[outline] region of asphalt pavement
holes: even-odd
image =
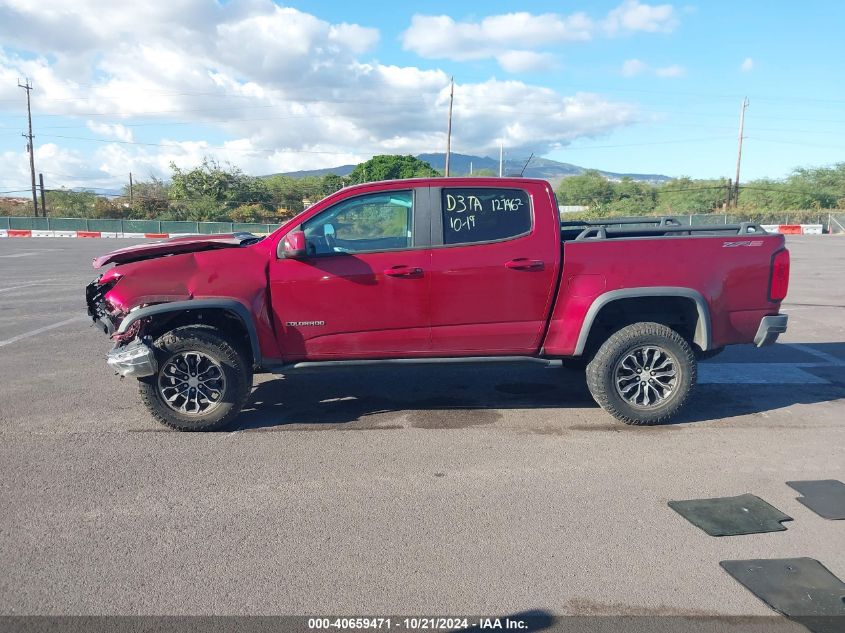
[[[359,368],[277,377],[260,375],[237,428],[221,433],[183,435],[158,425],[145,413],[132,380],[119,380],[104,363],[110,342],[84,318],[84,285],[94,277],[90,259],[129,240],[1,239],[0,253],[0,614],[387,614],[509,613],[531,609],[562,615],[768,615],[773,612],[718,567],[726,559],[810,556],[845,580],[845,523],[823,519],[801,504],[786,480],[845,479],[845,238],[823,236],[788,237],[793,262],[791,288],[783,310],[790,314],[789,332],[771,348],[736,347],[702,365],[702,380],[688,409],[676,424],[647,428],[624,427],[605,414],[590,398],[581,373],[560,368],[484,366]],[[780,533],[710,538],[667,507],[667,500],[755,493],[793,518]]]

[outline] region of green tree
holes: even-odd
[[[379,155],[356,166],[349,177],[350,184],[395,179],[403,179],[419,177],[436,177],[440,175],[429,163],[422,161],[411,155]]]
[[[604,207],[614,199],[614,193],[613,184],[596,170],[586,170],[578,175],[564,178],[558,186],[557,194],[559,205],[584,205],[595,209]]]
[[[156,177],[151,177],[150,181],[135,181],[131,197],[133,201],[128,216],[135,219],[158,219],[170,211],[169,190],[169,185]],[[128,202],[130,198],[128,184],[123,187],[122,197],[124,202]]]
[[[339,190],[347,185],[347,181],[343,177],[333,173],[328,173],[323,176],[321,186],[321,192],[324,197]]]
[[[653,212],[656,204],[656,195],[654,187],[646,183],[635,181],[628,177],[623,177],[619,183],[612,183],[613,199],[606,206],[609,212],[620,215],[632,215],[630,216],[649,214]]]
[[[235,222],[252,223],[262,222],[268,215],[266,210],[262,205],[253,203],[241,205],[230,212],[229,216],[231,220]]]
[[[95,193],[88,191],[74,191],[62,189],[46,192],[45,197],[49,214],[53,217],[92,217],[94,210],[97,197]]]
[[[172,174],[169,192],[171,199],[180,202],[179,207],[186,210],[190,220],[199,220],[201,216],[218,216],[243,204],[260,204],[270,211],[273,207],[273,196],[265,179],[245,175],[239,168],[229,164],[225,169],[216,161],[205,158],[200,166],[186,171],[171,163]],[[217,214],[212,210],[212,202],[218,206]]]
[[[845,208],[845,162],[828,167],[812,168],[796,168],[786,179],[778,181],[765,179],[751,181],[742,186],[739,199],[739,207],[745,209],[763,209],[777,211],[784,210]]]
[[[668,215],[679,214],[709,213],[716,209],[720,209],[725,201],[727,193],[727,182],[722,180],[694,180],[688,177],[681,177],[672,180],[660,186],[656,190],[657,200],[656,209],[659,213]]]
[[[89,217],[93,218],[118,219],[127,218],[131,215],[128,201],[125,202],[119,198],[115,199],[102,196],[95,199],[93,209]]]
[[[273,206],[277,214],[281,213],[285,215],[295,214],[301,212],[304,208],[305,189],[302,183],[299,179],[281,175],[280,174],[266,178],[265,183],[271,195]]]

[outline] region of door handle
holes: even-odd
[[[517,270],[538,270],[544,268],[544,262],[540,260],[533,260],[526,258],[516,258],[505,263],[505,266],[510,269]]]
[[[411,267],[404,265],[398,265],[385,270],[384,273],[386,276],[399,277],[413,277],[422,275],[424,269],[417,267]]]

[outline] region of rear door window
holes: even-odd
[[[443,244],[449,245],[479,243],[505,240],[529,233],[532,223],[530,196],[526,191],[520,189],[500,188],[443,188],[441,192],[441,200],[443,235]]]

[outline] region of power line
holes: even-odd
[[[754,136],[749,136],[748,139],[765,142],[804,146],[808,147],[812,147],[832,149],[838,149],[840,150],[845,149],[845,144],[836,145],[812,143],[797,141],[792,141],[780,139],[770,139]]]
[[[577,92],[599,92],[604,94],[623,93],[651,94],[656,95],[703,97],[709,99],[736,99],[738,95],[734,93],[724,93],[644,89],[640,88],[616,88],[608,89],[603,86],[595,89],[579,84],[558,84],[557,89],[573,90]],[[142,94],[154,94],[162,96],[173,96],[256,99],[254,95],[215,91],[159,90],[143,89]],[[780,103],[804,103],[837,104],[845,103],[844,99],[834,99],[772,95],[753,95],[756,100]],[[110,97],[102,94],[91,96],[69,97],[59,98],[45,98],[44,101],[53,102],[81,101],[90,100],[119,100],[127,98],[125,94]],[[76,84],[77,87],[92,90],[107,88],[102,84]],[[390,87],[388,82],[377,82],[386,87]],[[13,100],[0,98],[0,102]]]
[[[275,148],[259,148],[241,149],[232,147],[220,146],[202,146],[201,149],[228,151],[250,153],[284,153],[291,154],[344,155],[355,154],[352,150],[346,151],[291,150],[286,150]],[[179,143],[155,143],[136,141],[127,141],[115,139],[110,139],[61,135],[41,135],[45,138],[56,138],[69,139],[93,142],[162,147],[168,147],[184,149],[184,145]],[[192,143],[197,144],[202,143],[197,141],[185,141],[182,143]],[[362,153],[359,149],[357,153]]]

